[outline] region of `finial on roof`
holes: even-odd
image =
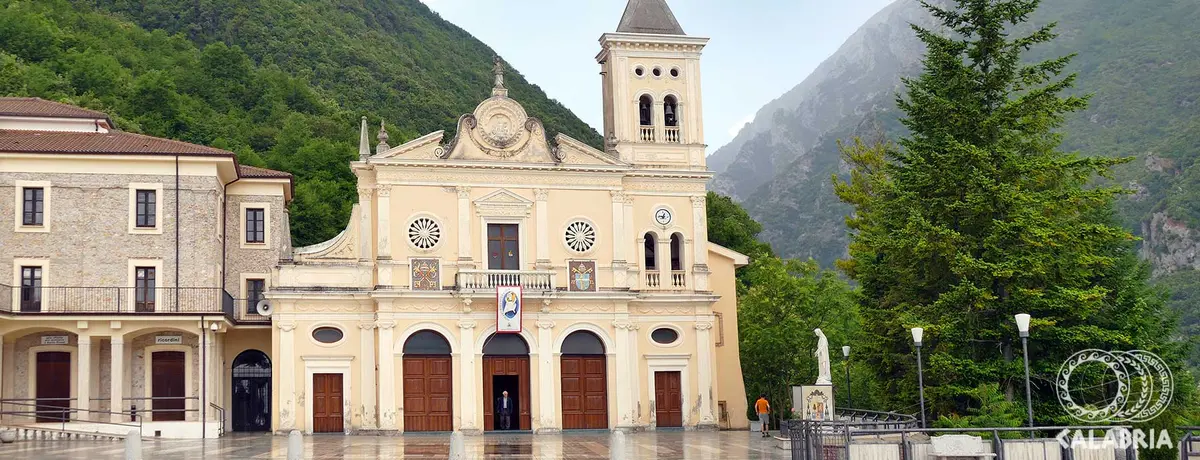
[[[667,4],[666,0],[629,0],[616,31],[623,33],[635,33],[669,35],[686,35]]]
[[[370,155],[369,134],[367,122],[367,117],[363,116],[361,119],[360,135],[359,156],[360,161],[365,161]]]
[[[390,146],[386,143],[389,137],[386,131],[385,125],[383,120],[381,120],[381,127],[379,132],[377,138],[379,142],[376,147],[376,154],[380,154],[390,149]]]
[[[504,85],[504,79],[503,75],[504,71],[504,67],[501,59],[499,56],[495,56],[493,69],[494,77],[494,86],[492,92],[493,96],[507,97],[507,90]]]

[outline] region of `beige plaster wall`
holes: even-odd
[[[714,293],[721,298],[713,305],[713,311],[721,315],[714,325],[714,344],[719,339],[723,345],[715,348],[717,368],[721,370],[714,375],[720,389],[715,398],[726,403],[728,429],[743,429],[748,427],[747,409],[749,402],[746,392],[741,370],[735,273],[734,261],[714,252],[710,252],[709,267],[712,273],[710,282]]]

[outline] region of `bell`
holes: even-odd
[[[674,116],[674,106],[672,105],[667,105],[665,106],[665,110],[664,112],[667,117],[671,117]]]

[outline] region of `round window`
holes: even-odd
[[[643,76],[645,72],[644,68],[640,66],[639,66],[634,69],[634,71],[635,75],[639,77]]]
[[[344,335],[341,330],[333,327],[321,327],[313,330],[312,335],[315,340],[322,343],[329,344],[335,343],[341,341]]]
[[[564,242],[571,250],[580,253],[584,253],[592,249],[596,241],[596,233],[592,225],[584,221],[573,221],[567,225],[564,234]]]
[[[652,72],[655,77],[660,77],[662,73],[662,72],[661,68],[655,67]]]
[[[679,77],[680,73],[680,72],[679,68],[672,68],[670,71],[670,75],[675,78]]]
[[[678,340],[679,336],[678,332],[670,328],[658,328],[651,332],[651,337],[654,342],[665,345],[674,343]]]
[[[422,250],[427,250],[431,249],[439,243],[441,234],[440,225],[434,220],[427,217],[420,217],[413,220],[408,229],[409,242],[415,247]]]

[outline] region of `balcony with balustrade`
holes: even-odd
[[[664,128],[664,142],[669,143],[681,143],[680,127],[676,126],[668,126]]]
[[[484,293],[494,293],[497,287],[508,286],[520,286],[523,292],[529,293],[546,292],[552,292],[557,289],[556,280],[556,272],[552,270],[490,270],[462,269],[456,275],[456,281],[455,290],[462,292]]]
[[[19,316],[98,315],[161,316],[217,315],[225,316],[232,322],[270,322],[269,318],[256,314],[250,300],[233,298],[220,287],[107,287],[85,286],[13,286],[0,283],[0,314]]]
[[[655,142],[655,128],[656,127],[652,126],[643,125],[639,127],[639,140],[642,142]]]

